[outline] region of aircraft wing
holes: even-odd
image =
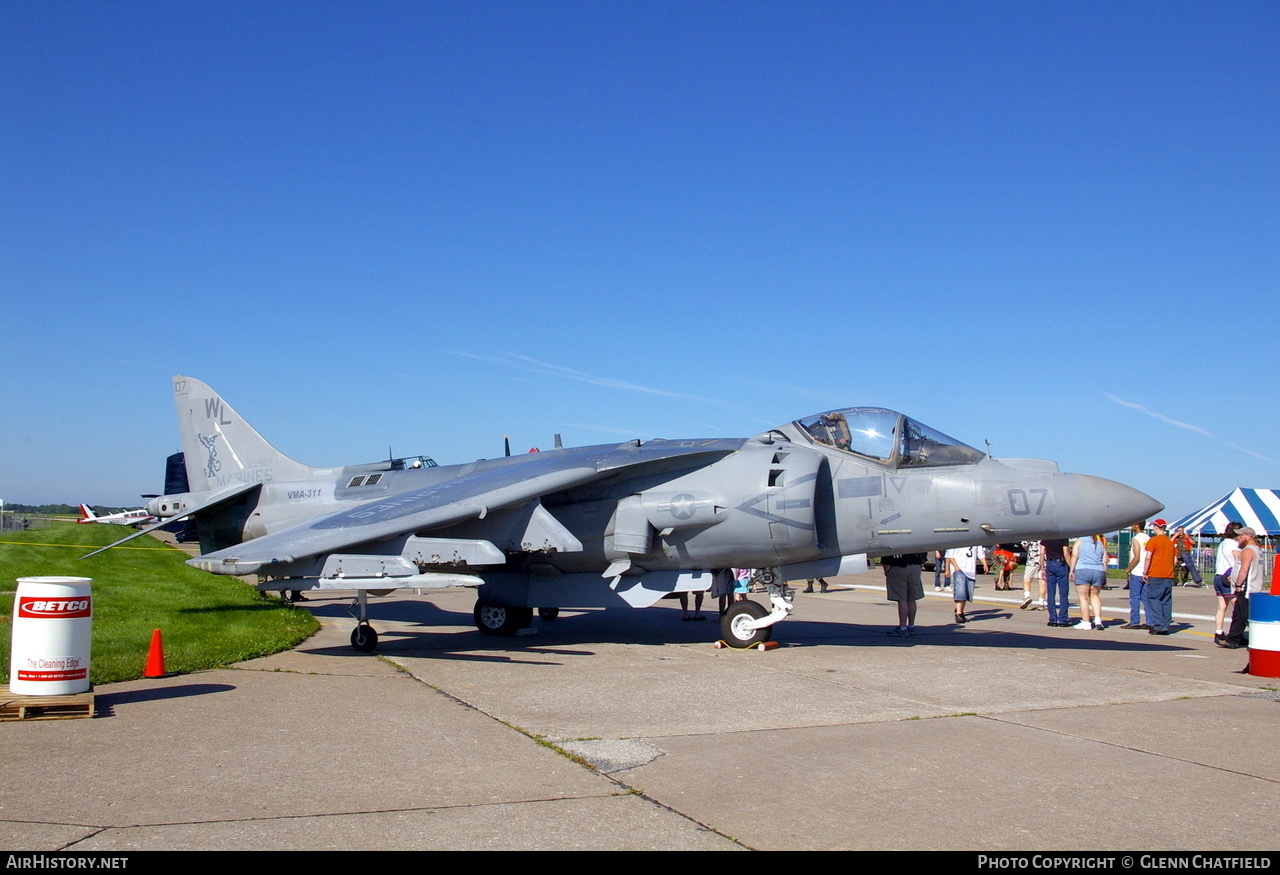
[[[212,573],[242,575],[258,573],[264,567],[352,549],[385,538],[437,528],[472,519],[483,519],[492,511],[516,506],[556,491],[579,486],[626,469],[677,459],[695,464],[710,462],[732,452],[740,442],[703,441],[680,445],[664,441],[626,444],[616,448],[587,448],[514,457],[511,464],[486,468],[422,488],[347,508],[187,561],[193,566]]]
[[[259,488],[261,484],[254,483],[236,485],[215,493],[202,503],[191,507],[183,513],[162,519],[144,527],[137,529],[134,533],[111,544],[93,551],[80,558],[86,559],[173,523],[236,498],[252,490]]]

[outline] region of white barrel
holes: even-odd
[[[90,577],[18,577],[12,624],[10,670],[10,690],[13,694],[38,696],[65,695],[84,692],[90,690],[89,669],[92,626],[92,602]]]

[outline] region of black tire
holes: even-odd
[[[755,601],[748,600],[733,603],[720,622],[721,638],[732,647],[744,649],[771,640],[772,626],[754,630],[742,628],[747,621],[768,616],[770,611]]]
[[[378,636],[375,630],[366,623],[361,623],[353,630],[350,641],[353,648],[358,651],[365,652],[373,652],[378,647]]]
[[[537,611],[539,618],[545,621],[553,621],[558,618],[560,610],[558,607],[539,607]]]
[[[479,631],[485,634],[497,636],[512,636],[521,628],[527,627],[532,622],[533,608],[512,607],[484,598],[478,598],[473,613],[473,619]]]

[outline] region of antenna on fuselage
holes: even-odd
[[[507,458],[511,455],[509,439],[509,436],[504,436],[504,454]]]
[[[554,447],[557,449],[563,449],[562,439],[560,434],[556,433],[554,436]]]

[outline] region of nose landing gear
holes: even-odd
[[[767,570],[756,575],[756,579],[765,585],[772,604],[772,611],[751,600],[734,602],[721,619],[721,639],[731,647],[745,649],[754,647],[772,639],[772,626],[789,616],[793,608],[794,591],[774,572]]]

